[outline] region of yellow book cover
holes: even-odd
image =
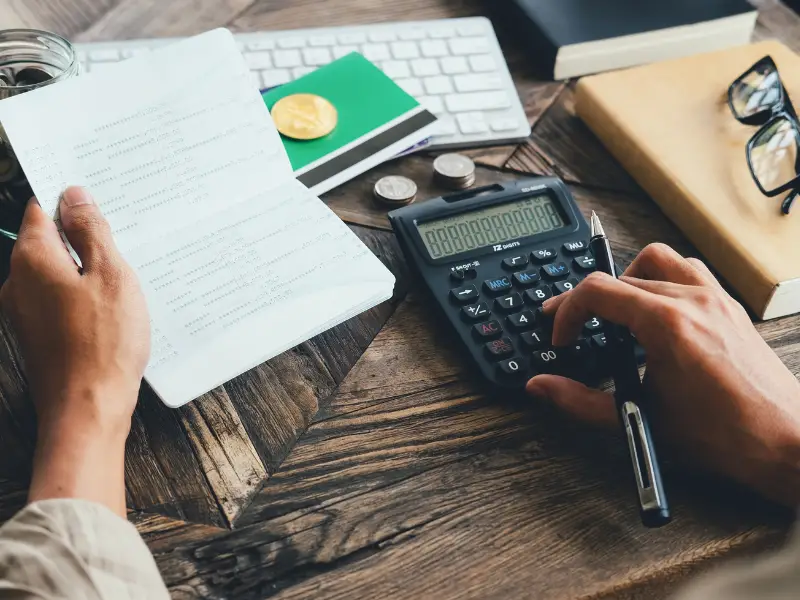
[[[779,208],[783,196],[768,198],[759,191],[747,166],[745,147],[758,128],[739,124],[727,106],[727,88],[742,73],[766,54],[773,57],[790,97],[800,104],[800,57],[778,42],[770,41],[584,78],[576,86],[576,112],[628,171],[690,239],[758,317],[766,320],[800,311],[800,205],[785,217]]]

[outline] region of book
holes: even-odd
[[[230,31],[218,29],[118,64],[100,73],[92,73],[0,101],[0,121],[42,207],[55,217],[61,192],[70,184],[89,187],[108,220],[121,253],[137,272],[150,309],[153,352],[144,377],[165,404],[175,408],[303,341],[391,297],[395,277],[332,211],[295,178],[279,135]]]
[[[360,54],[353,52],[294,81],[262,93],[269,110],[282,98],[299,93],[309,93],[319,95],[333,104],[338,114],[338,124],[330,134],[315,140],[296,140],[283,136],[283,142],[298,180],[317,194],[321,194],[418,145],[432,135],[436,117],[373,64]]]
[[[745,0],[674,0],[654,2],[635,0],[511,0],[503,5],[510,25],[530,48],[534,58],[547,73],[558,80],[720,49],[748,43],[752,35],[757,15],[756,9]]]
[[[800,213],[782,214],[780,208],[781,197],[769,198],[760,193],[747,167],[745,146],[758,129],[736,122],[727,104],[727,88],[741,74],[766,54],[774,58],[790,96],[800,99],[800,57],[778,42],[770,41],[581,79],[576,88],[576,108],[578,115],[730,285],[758,318],[771,319],[800,311]]]

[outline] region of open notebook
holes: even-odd
[[[0,102],[0,120],[43,208],[55,216],[60,194],[67,185],[82,185],[90,188],[112,226],[119,249],[139,274],[151,314],[154,347],[145,378],[168,406],[177,407],[295,345],[391,297],[395,277],[324,204],[296,180],[277,131],[230,32],[218,29],[119,64],[115,69],[76,78]]]

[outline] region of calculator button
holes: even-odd
[[[491,315],[487,304],[483,302],[471,305],[462,308],[462,314],[464,318],[470,321],[482,321],[487,319]]]
[[[585,339],[581,339],[566,347],[566,349],[572,359],[578,361],[587,358],[590,352],[590,348],[589,341]]]
[[[513,275],[514,282],[521,287],[529,287],[534,285],[540,281],[541,277],[537,270],[528,270],[526,271],[518,272]]]
[[[553,293],[549,286],[543,284],[525,291],[525,298],[528,302],[536,305],[540,305],[545,301],[553,296]]]
[[[511,315],[507,318],[510,327],[515,331],[523,331],[534,328],[535,322],[535,316],[531,311],[527,310],[520,313]]]
[[[570,275],[570,270],[566,263],[562,262],[549,264],[542,267],[542,273],[543,277],[553,280],[562,278]]]
[[[450,279],[455,282],[463,282],[465,278],[463,270],[451,270],[450,275]]]
[[[548,373],[556,371],[560,368],[562,349],[555,350],[557,349],[551,349],[532,352],[532,362],[534,367],[538,372]]]
[[[477,272],[474,268],[470,268],[457,270],[451,270],[450,275],[451,280],[455,282],[461,282],[473,279],[477,276]]]
[[[498,363],[498,370],[503,377],[510,378],[517,378],[525,375],[525,371],[522,360],[516,357],[504,360]]]
[[[498,311],[508,313],[517,312],[523,308],[523,301],[521,295],[515,293],[495,299],[495,306]]]
[[[521,342],[527,349],[532,350],[540,348],[546,345],[546,338],[544,332],[541,330],[534,330],[532,331],[525,332],[520,335]]]
[[[606,347],[607,343],[605,334],[602,333],[592,336],[591,341],[592,346],[598,349],[603,349]]]
[[[576,271],[580,271],[585,272],[594,271],[596,264],[594,257],[590,256],[580,256],[573,259],[573,265]]]
[[[557,257],[557,252],[555,248],[547,248],[543,249],[534,250],[531,254],[531,260],[536,263],[542,264],[547,263],[551,261]]]
[[[484,347],[486,352],[490,358],[497,360],[508,357],[514,354],[514,350],[510,338],[506,337],[502,337],[502,338],[489,342]]]
[[[503,332],[500,323],[496,320],[492,320],[484,323],[479,323],[473,326],[473,333],[477,338],[485,341],[497,338],[501,336]]]
[[[596,317],[595,317],[587,321],[584,325],[584,329],[588,332],[592,334],[597,332],[601,330],[603,326],[602,320]]]
[[[584,240],[576,240],[574,241],[570,241],[563,244],[563,249],[566,253],[573,254],[584,254],[588,250],[589,246],[588,242]]]
[[[452,299],[461,304],[466,304],[475,300],[479,297],[479,292],[476,286],[472,284],[463,287],[452,289],[450,292]]]
[[[498,278],[484,281],[483,286],[486,292],[491,295],[498,295],[503,294],[511,290],[512,286],[510,278],[506,276]]]
[[[556,295],[562,294],[575,288],[579,284],[578,280],[574,278],[571,278],[566,281],[558,282],[553,284],[554,291]]]
[[[510,257],[503,259],[502,263],[504,268],[511,270],[518,270],[522,269],[528,265],[529,263],[528,257],[524,255],[519,255]]]

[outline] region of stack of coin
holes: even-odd
[[[436,158],[433,165],[434,169],[434,177],[435,181],[444,187],[455,190],[461,190],[471,187],[475,182],[476,176],[474,162],[469,158],[460,154],[451,153],[449,154],[444,154]]]
[[[417,193],[417,186],[411,179],[401,176],[387,176],[380,179],[374,186],[374,196],[377,202],[390,207],[397,207],[409,204],[414,201]]]
[[[327,135],[334,130],[338,122],[338,113],[336,109],[326,98],[313,94],[294,94],[285,97],[276,102],[271,111],[272,117],[279,132],[285,136],[300,140],[314,140]]]

